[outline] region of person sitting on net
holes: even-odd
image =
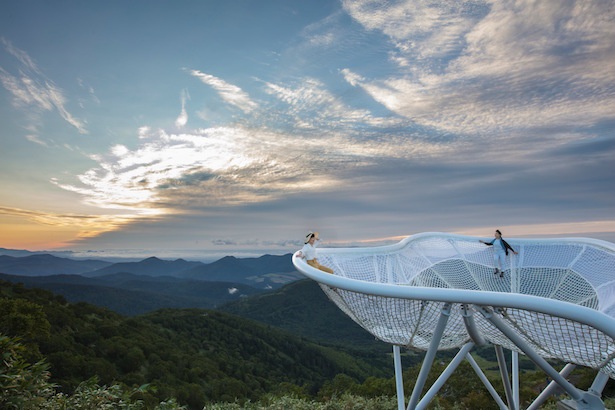
[[[503,272],[505,264],[505,259],[508,254],[508,250],[511,250],[515,255],[518,254],[502,237],[500,230],[496,229],[495,234],[495,238],[490,242],[479,240],[482,243],[489,246],[493,246],[494,252],[495,270],[494,274],[499,274],[502,278],[504,274]]]
[[[316,243],[319,239],[318,232],[309,232],[306,236],[303,247],[298,253],[298,257],[304,258],[309,265],[315,268],[328,273],[333,273],[333,270],[330,268],[319,264],[316,255]]]

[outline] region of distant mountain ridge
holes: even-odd
[[[244,283],[246,280],[251,281],[256,280],[251,278],[274,273],[282,273],[297,272],[291,260],[291,254],[280,256],[266,255],[256,258],[244,258],[240,259],[232,256],[227,256],[210,264],[201,264],[180,273],[177,275],[180,277],[211,281],[218,281],[223,280]]]
[[[201,265],[205,265],[201,262],[190,262],[180,259],[171,261],[167,260],[162,260],[156,257],[151,257],[138,262],[126,262],[114,263],[89,272],[82,273],[83,276],[92,277],[96,277],[119,273],[130,273],[135,275],[154,276],[177,276],[178,273],[195,267]]]
[[[304,277],[292,266],[290,254],[280,256],[266,255],[256,258],[240,259],[228,256],[210,264],[179,259],[172,261],[151,257],[138,262],[126,262],[114,263],[92,260],[75,260],[44,254],[35,254],[22,257],[0,255],[0,278],[13,283],[22,283],[26,286],[46,289],[63,296],[70,302],[85,302],[108,308],[124,315],[138,315],[162,308],[213,308],[238,299],[280,287]]]
[[[241,298],[263,292],[264,291],[242,284],[223,282],[209,282],[168,277],[150,277],[123,273],[94,278],[89,278],[77,275],[56,275],[35,277],[0,274],[0,280],[15,283],[20,283],[29,288],[41,288],[63,296],[71,303],[84,302],[109,309],[126,316],[133,316],[147,313],[164,308],[195,308],[210,309]]]
[[[291,254],[281,255],[266,255],[256,258],[247,258],[241,259],[231,256],[224,257],[212,263],[194,262],[178,259],[171,261],[152,257],[136,262],[124,262],[114,263],[97,260],[77,260],[59,257],[47,254],[33,254],[28,256],[18,257],[6,255],[0,255],[0,272],[11,275],[24,276],[79,275],[87,277],[100,277],[120,273],[126,273],[152,277],[167,276],[186,279],[205,281],[241,283],[262,288],[274,288],[302,277],[293,266],[291,260]]]
[[[97,260],[76,260],[54,256],[49,254],[31,254],[33,255],[19,257],[6,255],[0,255],[0,272],[16,275],[25,276],[36,276],[66,274],[80,274],[88,271],[100,269],[112,264],[113,263]]]

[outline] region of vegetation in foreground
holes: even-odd
[[[225,314],[200,310],[166,310],[140,318],[126,318],[86,304],[71,305],[47,292],[13,287],[0,288],[0,355],[0,409],[126,409],[133,410],[198,409],[217,410],[316,409],[339,410],[396,408],[394,379],[384,376],[365,376],[378,371],[336,350],[298,342],[267,326],[258,326]],[[469,365],[464,362],[428,408],[453,410],[493,408],[493,402]],[[535,397],[544,381],[543,373],[528,369],[522,378],[521,397],[524,404]],[[409,392],[420,368],[413,365],[404,372],[405,390]],[[574,382],[582,388],[588,388],[594,373],[583,370]],[[428,385],[447,363],[436,361]],[[69,386],[59,384],[52,378],[55,371],[60,375],[56,378]],[[502,388],[496,377],[492,382],[497,390]],[[606,408],[615,408],[613,400],[609,400]],[[612,384],[604,393],[612,395]]]
[[[101,386],[96,377],[80,383],[73,393],[69,395],[56,391],[54,385],[49,382],[48,366],[44,360],[31,364],[24,360],[25,347],[15,338],[0,335],[0,352],[2,352],[2,361],[0,365],[0,407],[4,409],[35,410],[51,410],[70,409],[93,410],[115,409],[132,410],[186,410],[186,406],[179,405],[174,398],[150,406],[141,398],[142,394],[152,387],[143,385],[138,388],[126,389],[117,384],[109,386]],[[388,396],[365,397],[345,392],[338,392],[337,388],[357,388],[347,384],[351,381],[342,379],[337,387],[332,382],[327,393],[332,395],[325,400],[318,400],[290,395],[278,397],[265,395],[259,402],[229,403],[218,403],[205,405],[203,410],[391,410],[397,408],[397,398]],[[438,398],[429,407],[435,410],[448,408],[454,410],[477,409],[491,409],[494,404],[462,401],[446,407],[440,405]],[[553,400],[542,407],[546,410],[555,410],[556,405]],[[606,409],[615,408],[615,399],[606,400]]]

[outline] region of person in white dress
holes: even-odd
[[[335,273],[332,269],[326,266],[319,264],[316,253],[316,242],[319,241],[319,237],[318,232],[309,232],[306,236],[303,247],[298,253],[298,257],[304,258],[309,265],[315,268],[328,273]]]

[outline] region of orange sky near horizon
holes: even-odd
[[[86,226],[51,224],[45,224],[22,216],[8,215],[0,215],[0,248],[36,251],[66,249],[77,248],[75,241],[81,241],[80,249],[87,245],[87,237],[97,237],[90,231],[86,231]],[[497,228],[501,230],[505,237],[525,237],[580,236],[591,237],[596,234],[615,238],[615,221],[591,221],[571,223],[514,225],[493,227],[471,227],[451,230],[451,233],[482,237],[490,237],[493,230]],[[371,246],[387,242],[395,242],[405,237],[420,232],[408,232],[408,235],[364,239],[348,238],[341,236],[331,243],[337,246],[343,246],[348,243],[360,243]],[[122,226],[116,226],[120,232]]]

